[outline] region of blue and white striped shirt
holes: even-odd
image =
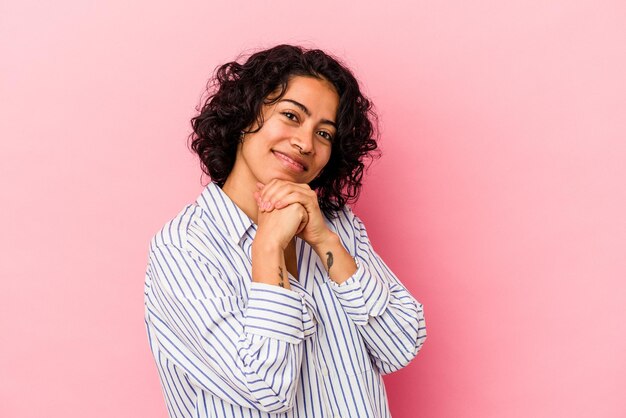
[[[296,237],[298,280],[290,275],[291,290],[251,281],[251,247],[257,227],[216,184],[210,182],[195,203],[187,206],[151,239],[145,286],[145,318],[150,347],[155,359],[170,417],[313,417],[317,418],[354,417],[390,417],[382,376],[404,367],[415,357],[426,337],[422,305],[415,300],[373,250],[363,225],[347,206],[336,218],[326,220],[330,228],[337,233],[346,249],[355,258],[358,268],[354,275],[340,285],[329,279],[322,262],[308,244]]]

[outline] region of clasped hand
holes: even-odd
[[[254,194],[258,207],[258,220],[259,230],[257,234],[262,231],[268,232],[277,239],[279,244],[284,250],[293,237],[297,236],[313,247],[325,241],[331,233],[325,222],[319,206],[316,192],[310,188],[308,184],[290,182],[283,180],[275,179],[266,184],[257,183],[257,190]]]

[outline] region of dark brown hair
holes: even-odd
[[[255,122],[258,130],[262,125],[262,106],[280,100],[286,91],[289,80],[294,76],[311,76],[329,81],[336,89],[340,99],[337,114],[337,130],[333,140],[330,160],[317,178],[309,186],[317,191],[320,207],[329,216],[347,203],[355,201],[360,193],[366,158],[378,156],[377,143],[377,118],[369,99],[361,93],[358,82],[350,70],[333,57],[318,49],[307,49],[297,46],[279,45],[272,48],[254,53],[242,64],[236,61],[229,62],[217,68],[207,87],[208,97],[191,122],[193,129],[190,139],[190,148],[199,156],[202,169],[220,188],[224,184],[234,165],[240,133]]]

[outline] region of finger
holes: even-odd
[[[313,193],[304,192],[297,190],[290,193],[286,194],[274,203],[274,207],[277,209],[283,208],[291,204],[298,203],[304,206],[307,212],[312,212],[316,210],[319,206],[317,200],[317,196],[314,191]]]
[[[300,192],[296,191],[290,191],[286,193],[278,196],[277,195],[274,205],[276,209],[280,209],[285,207],[291,204],[299,203],[305,207],[305,209],[310,205],[306,201],[307,197]]]
[[[274,179],[267,184],[260,192],[260,196],[264,206],[269,210],[274,209],[274,204],[279,197],[288,193],[294,188],[294,183],[288,182],[282,180]]]
[[[267,197],[275,191],[284,187],[288,187],[299,188],[305,191],[307,190],[311,190],[309,185],[305,183],[297,183],[279,179],[273,179],[262,187],[260,191],[263,198],[267,201]],[[257,183],[259,187],[263,183]]]
[[[262,199],[261,193],[266,186],[266,185],[260,182],[256,182],[257,191],[255,193],[254,191],[255,199],[256,199],[259,210],[263,212],[269,209],[274,209],[269,207],[271,206],[267,203],[267,202]]]
[[[307,195],[300,189],[292,187],[283,187],[275,192],[268,200],[278,209],[283,208],[290,204],[295,203],[300,203],[304,205],[309,205],[307,201]]]
[[[261,198],[263,201],[267,201],[274,205],[278,201],[282,200],[283,197],[291,193],[298,191],[305,192],[309,192],[311,191],[310,187],[306,184],[289,182],[281,180],[272,180],[261,192]]]
[[[270,197],[275,189],[278,187],[280,180],[274,179],[264,185],[257,181],[257,189],[259,193],[260,197],[260,205],[264,208],[269,208],[272,206],[268,204],[270,201]]]
[[[309,220],[309,216],[306,210],[304,210],[303,213],[303,218],[295,234],[296,235],[303,231],[305,228]]]
[[[254,197],[256,201],[258,209],[260,212],[264,212],[269,210],[269,203],[267,202],[262,201],[261,197],[259,192],[254,192]]]

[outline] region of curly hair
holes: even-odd
[[[202,171],[222,188],[234,165],[240,134],[256,121],[254,133],[263,126],[262,107],[279,101],[283,97],[290,79],[295,76],[309,76],[326,80],[334,86],[340,98],[337,113],[337,131],[333,140],[330,158],[318,177],[308,185],[317,192],[320,209],[330,217],[347,203],[356,201],[360,193],[366,160],[379,156],[380,152],[377,148],[377,118],[370,100],[361,93],[358,82],[350,70],[335,58],[318,49],[306,49],[299,46],[280,45],[254,53],[243,64],[233,61],[219,66],[207,85],[208,96],[201,108],[197,108],[199,114],[191,119],[193,130],[189,137],[191,150],[199,155]]]

